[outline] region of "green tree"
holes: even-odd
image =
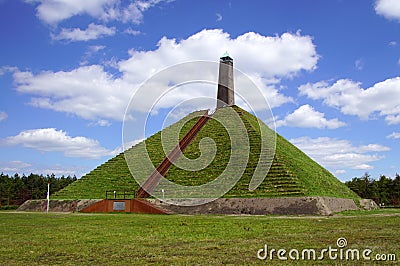
[[[13,176],[9,176],[2,173],[0,175],[0,206],[7,205],[19,205],[29,199],[42,199],[46,198],[47,192],[47,186],[50,182],[50,194],[54,193],[59,190],[63,188],[73,182],[77,180],[76,176],[73,177],[69,176],[68,177],[62,176],[59,178],[53,174],[45,176],[31,173],[30,175],[26,176],[25,175],[19,176],[17,173]]]
[[[362,198],[369,198],[374,200],[378,204],[391,205],[400,206],[400,177],[397,173],[394,179],[389,178],[383,175],[379,176],[379,180],[372,179],[368,173],[365,173],[362,177],[358,178],[356,177],[351,180],[346,182],[345,184]]]

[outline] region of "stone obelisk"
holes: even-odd
[[[220,58],[219,71],[218,85],[217,102],[217,108],[220,108],[234,105],[234,92],[233,69],[233,59],[229,56],[227,52]]]

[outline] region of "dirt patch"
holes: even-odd
[[[209,203],[197,206],[180,206],[167,204],[158,200],[154,200],[155,204],[176,213],[187,214],[245,214],[262,215],[269,214],[292,215],[331,215],[334,213],[349,210],[358,210],[356,203],[351,199],[324,197],[289,197],[285,198],[221,198]],[[186,199],[185,204],[190,203],[190,200]]]
[[[49,205],[49,211],[54,212],[78,212],[83,209],[99,201],[100,200],[50,200]],[[17,209],[19,211],[36,211],[45,212],[47,207],[47,200],[28,200]]]
[[[152,199],[148,200],[159,208],[171,213],[187,214],[191,215],[196,214],[222,214],[245,215],[264,215],[268,214],[289,215],[331,215],[335,213],[347,210],[356,210],[360,209],[352,199],[325,197],[289,197],[285,198],[221,198],[206,204],[196,206],[180,206],[167,204],[158,200]],[[49,211],[54,212],[78,212],[102,200],[50,200],[50,206]],[[38,211],[45,212],[47,200],[29,200],[19,207],[17,211]],[[361,208],[367,209],[378,208],[376,204],[371,200],[361,200],[360,204]],[[182,203],[189,205],[194,199],[183,199]]]

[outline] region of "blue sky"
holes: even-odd
[[[210,1],[159,0],[141,1],[106,0],[0,0],[0,150],[0,171],[7,173],[75,174],[81,176],[121,151],[122,140],[121,136],[123,116],[130,97],[140,85],[154,73],[172,65],[193,60],[217,60],[227,50],[234,59],[235,66],[250,77],[266,95],[274,113],[278,133],[299,147],[343,181],[368,172],[375,178],[381,174],[392,176],[399,171],[400,144],[400,0],[358,0],[346,1],[342,0]],[[177,91],[177,96],[167,98],[165,109],[173,107],[179,100],[191,98],[190,92]]]

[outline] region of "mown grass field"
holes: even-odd
[[[346,248],[365,250],[367,247],[373,251],[372,256],[376,254],[396,254],[397,262],[380,262],[379,265],[393,265],[400,262],[400,229],[400,209],[365,212],[350,212],[328,217],[290,216],[205,216],[114,214],[73,214],[0,212],[0,265],[146,265],[150,264],[163,265],[253,265],[280,265],[284,263],[275,257],[272,261],[268,259],[264,261],[257,259],[257,251],[268,244],[269,248],[298,249],[312,248],[320,250],[329,246],[336,247],[336,240],[340,237],[346,237],[348,244]],[[336,260],[310,261],[294,261],[290,260],[285,263],[304,265],[373,265],[374,261],[340,261]]]

